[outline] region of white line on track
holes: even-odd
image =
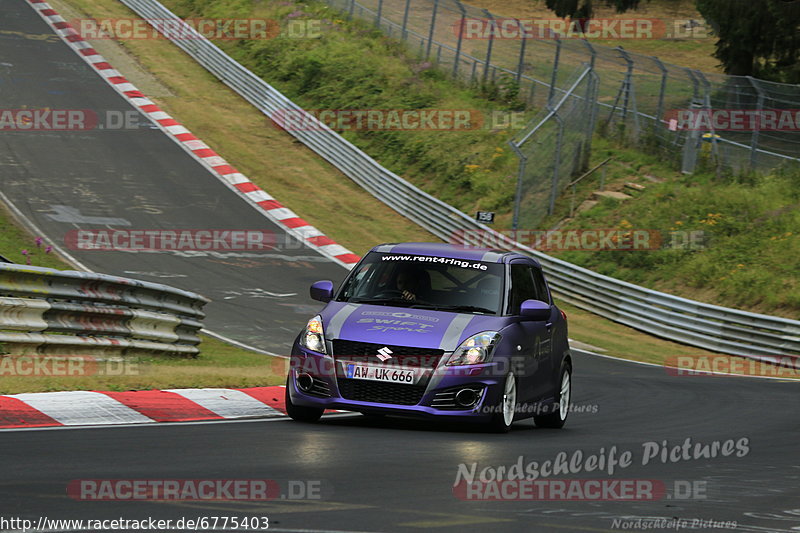
[[[57,426],[22,428],[10,428],[0,429],[0,433],[11,432],[54,431],[67,431],[101,429],[134,428],[154,428],[174,426],[191,426],[198,425],[231,424],[258,423],[280,422],[291,420],[287,415],[266,418],[233,419],[200,421],[172,422],[163,422],[152,424],[116,424],[85,426]],[[334,419],[361,416],[358,412],[344,412],[343,413],[327,414],[323,415],[323,419]]]

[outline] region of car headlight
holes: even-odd
[[[490,331],[486,331],[473,336],[465,340],[454,352],[446,363],[447,366],[458,365],[470,365],[488,362],[491,358],[493,352],[501,337],[498,332]]]
[[[325,342],[321,317],[318,315],[309,320],[300,338],[300,342],[301,346],[313,351],[325,354],[326,353]]]

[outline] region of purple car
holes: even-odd
[[[421,416],[483,423],[498,431],[507,431],[514,420],[532,417],[538,426],[558,428],[564,426],[569,411],[572,365],[568,343],[566,315],[554,305],[540,266],[535,259],[518,253],[434,243],[406,243],[376,245],[352,270],[335,294],[332,281],[319,281],[310,286],[311,298],[328,304],[308,324],[295,340],[286,389],[286,409],[292,419],[309,422],[317,421],[325,409],[356,411],[369,415]]]

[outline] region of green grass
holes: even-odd
[[[178,388],[203,388],[207,387],[236,388],[277,385],[285,383],[287,368],[285,359],[275,358],[244,350],[203,335],[200,355],[196,358],[164,357],[138,357],[126,358],[124,363],[109,365],[110,375],[101,375],[88,371],[80,375],[37,376],[21,375],[2,375],[0,382],[0,394],[16,394],[28,392],[41,392],[75,390],[121,391]],[[0,368],[9,369],[15,367],[0,360]],[[93,369],[95,365],[87,364],[84,368]],[[98,368],[108,368],[100,363]]]
[[[719,178],[709,171],[686,176],[664,164],[655,155],[620,147],[607,140],[596,139],[592,164],[611,156],[616,158],[606,171],[606,188],[630,193],[635,199],[622,202],[605,200],[569,221],[563,228],[591,228],[644,229],[660,231],[670,243],[674,232],[704,232],[701,246],[662,249],[648,252],[614,251],[591,252],[571,251],[554,255],[603,274],[671,293],[720,305],[747,309],[796,319],[800,314],[800,286],[797,275],[800,270],[800,171],[778,171],[768,176],[726,176]],[[599,187],[599,175],[595,175],[577,190],[578,203]],[[556,215],[550,219],[551,223],[568,215],[570,198],[568,193],[559,199]],[[646,191],[636,192],[624,188],[625,181],[645,185]],[[654,183],[644,179],[645,175],[659,176],[664,182]],[[680,242],[684,235],[675,233]]]
[[[69,267],[55,253],[46,251],[48,245],[46,241],[37,245],[37,235],[34,235],[14,224],[10,214],[0,201],[0,255],[20,264],[29,264],[36,266],[65,269]],[[22,252],[27,251],[27,255]]]
[[[516,96],[514,84],[505,81],[497,86],[469,88],[455,84],[442,71],[408,53],[403,45],[362,24],[346,22],[321,3],[244,3],[233,0],[213,1],[174,1],[165,4],[182,17],[239,17],[276,19],[285,24],[293,14],[292,20],[325,19],[322,35],[319,39],[277,39],[221,42],[217,43],[228,53],[306,109],[403,109],[475,110],[477,116],[488,118],[493,111],[509,111],[523,108]],[[384,166],[441,199],[468,213],[478,210],[505,211],[513,197],[516,162],[506,143],[514,131],[482,127],[468,131],[344,131],[343,136],[371,155]]]

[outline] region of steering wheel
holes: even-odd
[[[385,289],[372,297],[377,298],[402,298],[403,291],[395,289]]]

